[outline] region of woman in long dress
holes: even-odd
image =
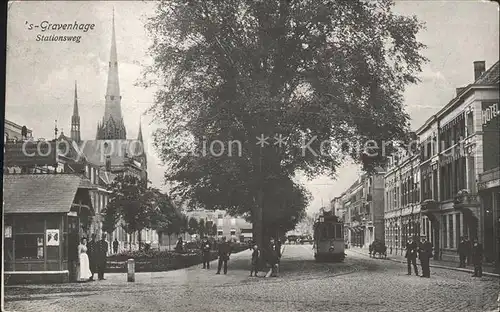
[[[87,253],[87,240],[86,238],[82,238],[81,243],[78,247],[79,259],[80,266],[79,273],[79,281],[88,281],[92,274],[91,275],[89,259]]]

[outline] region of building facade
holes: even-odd
[[[206,225],[208,223],[215,224],[217,228],[216,238],[226,237],[227,240],[234,241],[244,242],[252,239],[252,224],[240,217],[231,216],[223,210],[217,210],[213,211],[207,210],[194,210],[186,213],[189,218],[194,217],[198,222],[202,219]]]
[[[422,234],[427,236],[434,246],[434,255],[436,259],[458,261],[457,249],[461,236],[467,236],[471,239],[478,238],[485,246],[485,260],[490,261],[496,256],[491,255],[491,251],[498,250],[498,241],[495,236],[486,238],[485,228],[488,228],[488,234],[495,232],[498,226],[495,217],[498,213],[495,186],[497,182],[479,184],[483,187],[480,191],[477,181],[486,180],[495,181],[494,174],[499,162],[498,147],[499,136],[498,131],[498,113],[492,113],[498,110],[498,83],[499,63],[494,64],[489,70],[485,72],[485,62],[474,62],[474,83],[462,88],[457,88],[456,96],[436,114],[429,119],[417,132],[420,143],[420,158],[421,190]]]
[[[383,242],[385,238],[384,233],[384,172],[379,170],[371,175],[363,174],[341,197],[345,199],[339,199],[339,206],[342,202],[342,208],[345,226],[347,228],[346,237],[346,242],[349,246],[356,247],[362,247],[367,246],[375,240]]]
[[[385,190],[384,201],[385,243],[391,254],[404,254],[405,245],[409,238],[417,238],[420,234],[420,223],[421,219],[420,210],[420,183],[419,160],[420,156],[404,150],[402,150],[389,158],[387,165],[387,170],[384,179]]]
[[[5,118],[4,135],[4,143],[8,141],[20,141],[24,139],[30,139],[33,137],[32,134],[32,130],[27,128],[25,127],[27,126],[22,126],[6,119]],[[23,127],[24,127],[24,131],[23,132]]]

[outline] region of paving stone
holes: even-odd
[[[249,277],[250,251],[245,251],[230,258],[228,275],[215,275],[216,262],[212,262],[211,270],[203,270],[200,266],[169,272],[137,273],[135,283],[126,283],[126,274],[108,274],[106,281],[81,284],[74,284],[7,287],[5,293],[6,311],[223,311],[495,311],[499,307],[497,301],[500,291],[500,279],[492,277],[473,278],[469,273],[433,268],[429,279],[406,275],[406,265],[382,259],[372,259],[350,251],[344,263],[315,263],[311,245],[288,245],[285,250],[280,267],[280,276],[275,278]]]

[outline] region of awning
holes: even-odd
[[[66,213],[70,211],[76,194],[82,182],[81,176],[70,174],[15,174],[13,175],[4,175],[4,213],[9,214],[42,213]],[[88,192],[87,188],[83,189]],[[92,206],[89,201],[88,205]]]

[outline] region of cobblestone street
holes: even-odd
[[[498,307],[497,299],[500,291],[499,279],[493,277],[473,278],[467,273],[443,269],[431,268],[431,279],[406,275],[406,265],[382,259],[371,259],[358,253],[349,251],[345,263],[314,263],[311,245],[287,245],[283,255],[279,278],[249,278],[249,250],[231,256],[228,275],[215,275],[216,261],[209,270],[203,270],[200,266],[176,271],[152,273],[137,273],[135,283],[126,283],[126,274],[107,274],[105,281],[80,284],[13,286],[5,288],[5,307],[7,311],[226,311],[495,311]]]

